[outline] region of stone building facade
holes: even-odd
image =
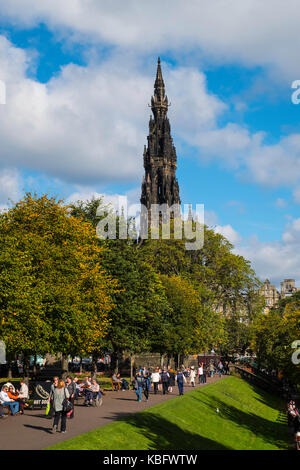
[[[295,280],[293,279],[285,279],[285,280],[281,282],[281,290],[280,294],[282,298],[284,298],[290,296],[299,290],[300,290],[300,288],[295,287]]]
[[[299,290],[300,288],[295,287],[295,279],[286,279],[281,282],[281,286],[280,293],[274,285],[272,285],[268,279],[266,279],[260,291],[264,297],[266,302],[264,309],[264,313],[268,313],[272,307],[278,305],[278,301],[283,298],[290,296]]]

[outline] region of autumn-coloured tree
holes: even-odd
[[[62,202],[45,195],[41,197],[28,193],[25,197],[6,212],[1,215],[0,222],[1,245],[0,266],[0,319],[1,323],[0,336],[5,342],[9,354],[23,353],[25,355],[36,353],[61,353],[65,355],[80,352],[88,353],[97,347],[107,332],[109,321],[109,313],[112,307],[111,294],[117,284],[103,269],[101,265],[102,250],[91,225],[78,218],[71,216],[68,208]]]

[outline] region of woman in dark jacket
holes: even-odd
[[[172,368],[171,370],[170,368],[169,373],[169,388],[168,390],[171,394],[173,390],[173,388],[175,385],[175,374]]]
[[[75,383],[70,376],[67,376],[66,381],[66,387],[69,393],[70,397],[69,396],[69,401],[72,403],[73,407],[70,414],[70,419],[74,418],[74,405],[76,389],[76,385]]]

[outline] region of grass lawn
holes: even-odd
[[[181,397],[177,397],[143,411],[50,447],[56,450],[195,450],[212,450],[225,449],[246,450],[285,449],[289,448],[286,418],[284,411],[284,403],[277,397],[249,384],[241,379],[232,376],[188,393]]]

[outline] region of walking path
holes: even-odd
[[[179,394],[177,385],[170,394],[164,396],[160,393],[156,396],[151,391],[148,401],[137,402],[135,391],[108,391],[103,399],[103,405],[100,407],[87,407],[79,405],[75,407],[75,415],[73,420],[67,420],[67,434],[57,433],[53,434],[50,432],[52,428],[53,420],[48,419],[45,415],[45,410],[33,410],[25,411],[24,415],[9,416],[8,418],[0,420],[0,450],[41,450],[47,448],[53,444],[92,430],[133,413],[144,410],[161,402],[175,398]],[[186,385],[184,389],[185,393],[204,386],[196,384],[196,388]],[[227,376],[218,377],[208,378],[207,384],[220,380]]]

